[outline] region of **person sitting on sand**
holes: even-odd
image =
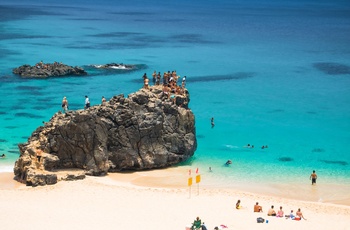
[[[280,206],[280,208],[278,212],[277,213],[277,217],[283,217],[284,215],[284,213],[282,209],[282,206]]]
[[[236,204],[236,209],[241,209],[241,201],[239,199]]]
[[[305,220],[306,220],[303,215],[300,208],[299,208],[297,212],[296,211],[296,215],[298,218],[299,216],[301,220],[301,218]]]
[[[200,229],[202,225],[201,219],[198,217],[197,217],[192,224],[191,229],[192,230],[196,229]]]
[[[290,219],[294,220],[295,216],[293,212],[293,210],[291,210],[290,215],[285,215],[286,219],[290,218]]]
[[[201,227],[201,230],[207,230],[207,228],[204,222],[203,223]]]
[[[260,207],[258,202],[257,201],[255,206],[254,204],[254,212],[263,212],[262,209],[261,205]]]
[[[267,215],[270,216],[276,216],[276,213],[274,209],[274,208],[273,204],[270,209],[268,211]]]

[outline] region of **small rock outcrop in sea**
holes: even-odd
[[[104,175],[110,172],[116,172],[126,170],[142,170],[168,167],[188,159],[193,155],[197,147],[197,142],[195,132],[195,118],[193,112],[188,108],[189,96],[187,89],[185,95],[177,95],[173,98],[163,97],[162,86],[153,86],[148,89],[141,89],[125,98],[123,95],[115,96],[103,105],[93,106],[85,110],[69,111],[65,113],[58,112],[47,122],[42,126],[36,129],[26,143],[19,144],[20,158],[16,161],[14,169],[15,179],[30,186],[53,184],[60,180],[70,180],[81,179],[88,175]]]
[[[109,64],[99,65],[89,65],[96,68],[109,69],[120,69],[131,70],[136,68],[136,65],[131,65],[119,63],[107,63]]]
[[[40,62],[33,66],[27,65],[23,65],[17,68],[13,69],[13,73],[22,76],[20,77],[35,78],[42,78],[53,77],[64,76],[73,75],[78,76],[87,75],[87,73],[83,68],[79,67],[74,67],[70,66],[60,63],[56,62],[52,63],[46,63]]]

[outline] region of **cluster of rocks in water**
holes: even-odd
[[[186,160],[193,155],[197,147],[195,128],[195,118],[193,112],[188,108],[189,94],[177,95],[174,100],[164,99],[161,86],[153,86],[148,89],[141,89],[125,98],[124,95],[115,96],[102,105],[93,106],[85,110],[69,111],[65,113],[58,112],[50,120],[33,132],[26,143],[19,144],[20,156],[16,162],[14,169],[15,179],[30,186],[54,184],[61,180],[70,180],[81,179],[88,175],[100,176],[105,175],[109,172],[117,172],[127,170],[141,170],[163,168],[177,164]]]
[[[46,63],[40,62],[33,66],[29,65],[23,65],[17,68],[13,69],[13,73],[21,76],[22,77],[44,78],[50,77],[65,76],[71,75],[78,76],[87,75],[87,73],[83,68],[75,66],[75,67],[70,66],[60,63],[56,62],[52,63]]]
[[[27,64],[13,69],[13,73],[22,76],[20,77],[33,78],[45,78],[49,77],[68,76],[83,76],[88,74],[83,68],[76,66],[75,67],[56,62],[52,63],[46,63],[40,62],[32,66]],[[113,63],[101,65],[90,65],[93,67],[99,69],[108,69],[129,70],[134,70],[136,67],[136,65],[132,65]]]

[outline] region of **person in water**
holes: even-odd
[[[233,163],[231,162],[233,161],[229,160],[224,164],[228,166],[229,165]]]
[[[313,170],[313,172],[310,176],[310,180],[312,180],[312,185],[316,184],[317,174],[316,175],[315,170]]]
[[[215,125],[214,121],[214,117],[212,117],[211,120],[211,127],[213,128]]]
[[[5,158],[7,156],[4,154],[3,153],[0,157],[3,158]]]

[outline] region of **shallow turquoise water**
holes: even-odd
[[[99,6],[89,3],[83,4],[79,1],[62,2],[58,4],[50,1],[42,6],[39,1],[29,1],[24,4],[7,3],[4,16],[0,17],[0,85],[0,120],[0,152],[7,155],[7,159],[0,159],[0,171],[12,171],[14,162],[18,157],[17,144],[25,141],[35,129],[59,110],[63,95],[69,99],[70,109],[83,109],[84,95],[89,95],[92,104],[99,104],[102,95],[108,98],[122,93],[126,95],[139,89],[142,85],[140,80],[144,72],[176,70],[180,76],[186,75],[191,98],[190,106],[196,117],[198,148],[193,158],[185,164],[206,173],[211,166],[215,173],[210,175],[220,184],[232,184],[299,183],[309,183],[308,177],[312,170],[316,170],[322,183],[332,183],[350,185],[350,157],[348,145],[350,138],[350,24],[350,5],[345,1],[306,1],[302,4],[285,1],[278,3],[267,1],[257,4],[245,1],[232,3],[224,1],[185,2],[177,1],[176,5],[154,1],[146,3],[137,1],[118,5],[104,0]],[[149,68],[129,73],[106,73],[85,77],[56,78],[41,80],[19,78],[11,73],[12,68],[25,64],[33,65],[41,60],[48,62],[60,61],[69,65],[101,64],[115,62],[134,64],[145,64]],[[223,165],[229,158],[234,162],[228,168]],[[215,117],[215,127],[211,128],[210,117]],[[243,148],[249,143],[255,145],[254,149]],[[317,67],[316,63],[323,63],[323,68]],[[268,149],[261,149],[261,145],[268,145]]]

